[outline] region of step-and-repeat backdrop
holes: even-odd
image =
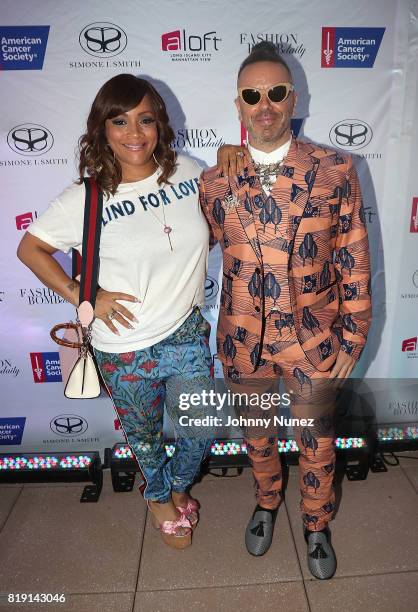
[[[74,318],[74,308],[40,282],[16,257],[16,248],[28,224],[45,210],[50,200],[76,178],[75,149],[95,93],[106,80],[125,71],[150,79],[165,99],[175,132],[174,147],[196,159],[203,167],[215,164],[217,148],[224,143],[239,143],[244,138],[234,105],[237,69],[254,44],[265,39],[277,44],[293,73],[299,98],[292,128],[295,134],[353,154],[360,178],[371,245],[374,318],[368,344],[355,374],[378,379],[416,378],[418,366],[418,184],[416,162],[418,155],[418,10],[416,1],[402,0],[318,0],[314,2],[295,0],[286,4],[273,0],[209,1],[134,0],[97,2],[77,0],[3,0],[0,9],[0,77],[2,106],[0,140],[1,221],[0,306],[2,334],[0,353],[0,452],[103,449],[123,439],[112,405],[107,396],[86,402],[64,399],[57,346],[50,340],[49,330],[54,324]],[[417,421],[417,400],[400,390],[382,396],[376,407],[376,419],[381,423]],[[220,254],[218,247],[210,255],[204,314],[212,324],[211,346],[215,352],[214,338],[218,313]],[[64,254],[58,258],[68,271],[70,260]],[[215,356],[216,373],[222,374]]]

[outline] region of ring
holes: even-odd
[[[244,153],[240,151],[235,154],[240,157],[244,157]]]
[[[114,319],[115,317],[116,312],[113,309],[110,314],[108,316],[108,320],[110,320],[110,321]]]

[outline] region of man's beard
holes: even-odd
[[[277,118],[281,117],[281,121],[277,127],[273,124],[272,126],[267,126],[264,130],[261,128],[254,128],[252,123],[246,128],[251,137],[251,141],[255,144],[261,145],[266,144],[271,144],[280,141],[287,132],[290,131],[290,118],[280,113],[268,112],[270,113],[260,113],[254,116],[254,120],[264,116],[268,116],[274,118],[277,122]]]

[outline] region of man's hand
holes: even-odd
[[[217,156],[217,168],[220,174],[234,176],[242,174],[245,167],[247,167],[251,160],[248,150],[244,147],[232,145],[223,145],[218,149]]]
[[[336,360],[331,370],[329,378],[332,379],[344,379],[348,377],[355,366],[356,362],[350,355],[341,349],[340,349]]]
[[[141,301],[134,296],[128,294],[117,292],[108,292],[100,288],[97,294],[94,314],[96,318],[101,319],[113,333],[120,335],[119,332],[112,321],[114,320],[119,322],[124,328],[133,329],[133,326],[128,322],[130,321],[138,323],[138,322],[134,315],[125,307],[116,300],[122,300],[132,302],[137,302]]]

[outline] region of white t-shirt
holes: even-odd
[[[160,168],[152,176],[137,182],[120,184],[114,197],[104,198],[100,247],[99,285],[105,290],[130,294],[138,298],[140,303],[119,301],[138,318],[138,323],[131,322],[135,329],[127,329],[114,320],[120,336],[112,333],[102,320],[96,319],[92,327],[92,345],[99,350],[118,353],[139,350],[153,345],[170,335],[185,321],[195,306],[204,304],[204,286],[207,268],[209,232],[206,220],[200,208],[198,196],[198,180],[201,170],[195,161],[184,156],[179,156],[176,172],[169,180],[171,184],[157,185]],[[55,248],[67,252],[73,247],[81,253],[82,243],[85,188],[75,184],[65,190],[29,228],[29,232]],[[173,252],[164,229],[163,205],[167,225],[173,229],[170,235]]]

